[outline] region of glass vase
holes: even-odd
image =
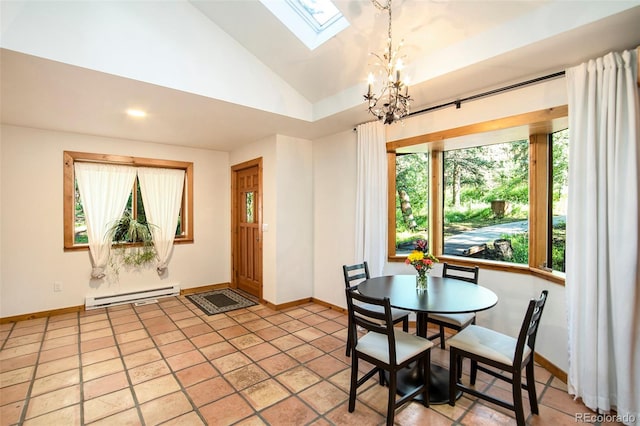
[[[426,290],[427,288],[427,276],[426,272],[421,272],[416,275],[416,289],[419,290]]]

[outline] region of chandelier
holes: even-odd
[[[380,61],[375,64],[378,81],[372,71],[368,75],[368,91],[364,97],[368,106],[368,111],[378,119],[384,120],[384,124],[391,124],[408,115],[411,99],[408,93],[408,83],[402,80],[401,72],[404,66],[402,59],[399,54],[402,44],[402,40],[397,49],[393,49],[392,32],[391,0],[388,0],[386,5],[382,5],[378,0],[371,0],[375,7],[388,13],[388,36],[386,50],[382,55],[370,53]]]

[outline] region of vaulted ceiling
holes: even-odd
[[[355,124],[370,120],[363,103],[370,52],[381,52],[386,40],[386,16],[377,11],[369,0],[334,1],[351,25],[344,31],[311,52],[257,0],[178,0],[171,2],[24,2],[2,2],[1,73],[1,115],[2,123],[120,138],[226,150],[276,134],[313,139],[352,128]],[[516,82],[556,72],[614,50],[634,48],[640,44],[640,1],[464,1],[394,0],[393,5],[393,40],[403,39],[415,110]],[[135,121],[125,115],[123,110],[134,106],[148,111],[147,119]]]

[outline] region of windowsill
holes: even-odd
[[[497,262],[489,260],[472,258],[464,258],[453,256],[437,256],[441,262],[445,261],[449,263],[465,266],[478,266],[484,269],[496,270],[505,272],[532,275],[563,286],[565,285],[565,274],[553,271],[546,271],[541,269],[519,264],[513,264],[502,262]],[[391,256],[387,258],[389,262],[405,262],[406,256]]]
[[[76,245],[69,247],[64,247],[64,252],[86,251],[90,250],[89,249],[89,244],[83,245]],[[185,244],[190,244],[194,242],[194,238],[183,238],[179,239],[175,239],[173,243],[174,245]],[[127,246],[134,247],[143,245],[141,244],[127,244]],[[121,245],[114,244],[113,247],[120,247]]]

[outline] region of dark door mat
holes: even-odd
[[[210,291],[185,296],[188,299],[208,315],[213,315],[234,310],[256,305],[257,303],[250,299],[231,289],[221,289]]]

